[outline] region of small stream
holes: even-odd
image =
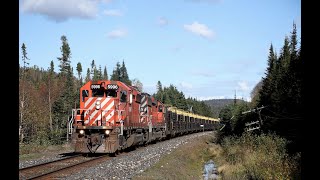
[[[216,180],[218,177],[217,172],[217,168],[214,163],[213,160],[209,160],[209,161],[205,163],[204,168],[204,172],[203,176],[204,178],[202,179],[207,180]]]

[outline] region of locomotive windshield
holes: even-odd
[[[99,89],[93,89],[92,92],[92,97],[117,97],[117,93],[116,90],[108,89],[109,90]]]
[[[110,89],[109,89],[105,91],[106,93],[106,97],[117,97],[117,93],[116,90]]]

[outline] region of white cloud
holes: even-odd
[[[121,38],[127,35],[127,30],[125,29],[117,29],[112,31],[108,33],[107,32],[107,37],[114,39],[119,38]]]
[[[120,11],[115,9],[111,9],[109,10],[104,10],[104,12],[103,13],[108,16],[123,16],[123,13]]]
[[[169,23],[168,19],[164,18],[166,17],[161,17],[158,19],[158,24],[161,26],[169,25],[167,24]]]
[[[220,99],[225,99],[228,97],[224,96],[208,96],[206,97],[197,97],[196,99],[200,101],[205,100]]]
[[[243,82],[238,82],[239,89],[242,91],[246,91],[250,90],[249,86],[248,86],[247,82],[241,81]]]
[[[73,17],[87,19],[93,18],[97,16],[98,12],[98,7],[97,7],[100,0],[24,0],[23,2],[22,0],[21,8],[22,12],[34,14],[38,14],[43,15],[48,17],[49,19],[54,20],[57,22],[61,22]]]
[[[185,82],[181,82],[180,85],[183,89],[192,89],[192,84]]]
[[[205,38],[209,38],[209,39],[213,38],[214,34],[214,32],[208,28],[205,24],[201,24],[195,21],[191,24],[186,24],[185,23],[184,28],[187,30],[193,33],[201,36]]]

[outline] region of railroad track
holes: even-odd
[[[81,154],[77,155],[45,163],[19,169],[19,179],[23,180],[36,179],[49,179],[60,178],[64,177],[73,172],[73,170],[79,171],[79,169],[92,164],[96,164],[104,161],[110,158],[110,156],[105,154],[91,157],[85,156]]]

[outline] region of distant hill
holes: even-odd
[[[218,118],[219,117],[219,113],[221,109],[227,105],[232,104],[234,103],[234,99],[213,99],[211,100],[204,100],[203,102],[211,107],[211,109],[213,113],[214,117]],[[245,101],[241,99],[237,99],[236,101],[237,103],[240,102],[245,102]]]

